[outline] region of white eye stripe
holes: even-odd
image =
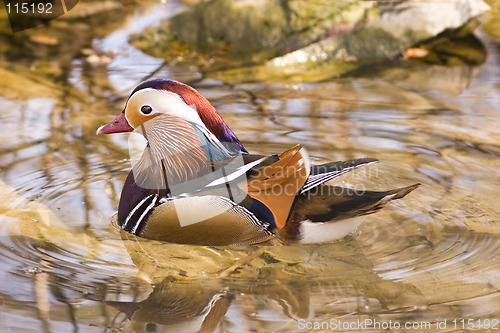
[[[169,91],[150,88],[146,88],[138,91],[130,97],[127,107],[133,104],[137,105],[140,113],[144,114],[141,110],[142,106],[147,105],[152,107],[154,113],[163,113],[172,115],[180,118],[192,123],[194,123],[204,127],[205,126],[194,106],[187,105],[178,94]]]

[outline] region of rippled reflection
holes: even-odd
[[[386,322],[429,322],[436,328],[437,320],[500,318],[500,235],[498,198],[500,194],[500,136],[498,130],[500,107],[498,44],[482,37],[490,54],[484,66],[421,66],[411,69],[379,69],[363,78],[334,80],[304,84],[228,84],[204,78],[193,68],[170,66],[132,50],[139,64],[143,59],[146,67],[132,65],[128,56],[118,56],[105,67],[92,67],[79,56],[67,63],[69,74],[64,80],[48,75],[35,79],[28,75],[22,86],[0,92],[0,298],[0,328],[16,332],[167,332],[178,331],[193,332],[303,331],[305,323],[374,319]],[[152,73],[189,82],[213,102],[250,152],[275,154],[299,142],[306,146],[315,163],[369,156],[381,159],[377,167],[344,176],[339,182],[378,190],[422,182],[417,192],[367,219],[353,236],[339,242],[304,246],[221,248],[187,246],[140,240],[120,231],[112,221],[124,179],[129,169],[127,136],[97,137],[94,130],[120,112],[131,87]],[[149,11],[130,14],[131,23],[107,37],[97,36],[96,48],[104,50],[127,43],[123,34],[140,29],[162,7],[154,7]],[[263,252],[226,278],[220,272],[257,251]],[[167,9],[174,13],[178,5],[169,2]]]

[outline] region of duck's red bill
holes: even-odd
[[[124,113],[121,113],[120,115],[111,122],[98,128],[96,133],[97,135],[102,134],[109,134],[113,133],[130,132],[134,130],[134,129],[135,128],[131,127],[126,118]]]

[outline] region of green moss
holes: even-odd
[[[387,58],[392,58],[403,52],[405,48],[409,46],[404,43],[386,31],[378,28],[363,28],[354,32],[346,38],[346,44],[347,52],[358,59],[362,59],[364,61],[375,61]]]

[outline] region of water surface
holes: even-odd
[[[125,23],[93,38],[91,48],[100,51],[124,50],[104,64],[91,65],[85,56],[75,55],[62,75],[52,72],[34,77],[24,75],[42,59],[35,58],[14,68],[6,61],[1,67],[23,77],[25,88],[0,92],[0,281],[0,327],[2,332],[142,332],[179,331],[256,332],[346,331],[342,324],[368,320],[381,326],[356,327],[370,332],[410,325],[415,329],[437,331],[459,331],[465,328],[500,328],[500,204],[500,133],[500,67],[498,42],[481,29],[477,34],[489,52],[486,63],[475,67],[422,65],[416,69],[388,68],[353,77],[301,84],[227,83],[206,78],[193,67],[169,65],[128,46],[126,34],[142,29],[159,15],[172,15],[181,8],[174,2],[168,2],[166,9],[155,4],[131,9]],[[367,218],[353,235],[339,242],[312,245],[262,248],[265,253],[226,279],[216,274],[256,248],[212,248],[139,241],[119,230],[112,222],[124,179],[130,169],[126,135],[96,136],[95,129],[119,114],[132,87],[150,76],[170,77],[193,85],[212,102],[251,153],[278,153],[300,142],[306,147],[315,163],[371,156],[380,159],[379,165],[336,179],[336,183],[379,190],[419,183],[423,185],[408,197]],[[207,316],[209,305],[216,309]]]

